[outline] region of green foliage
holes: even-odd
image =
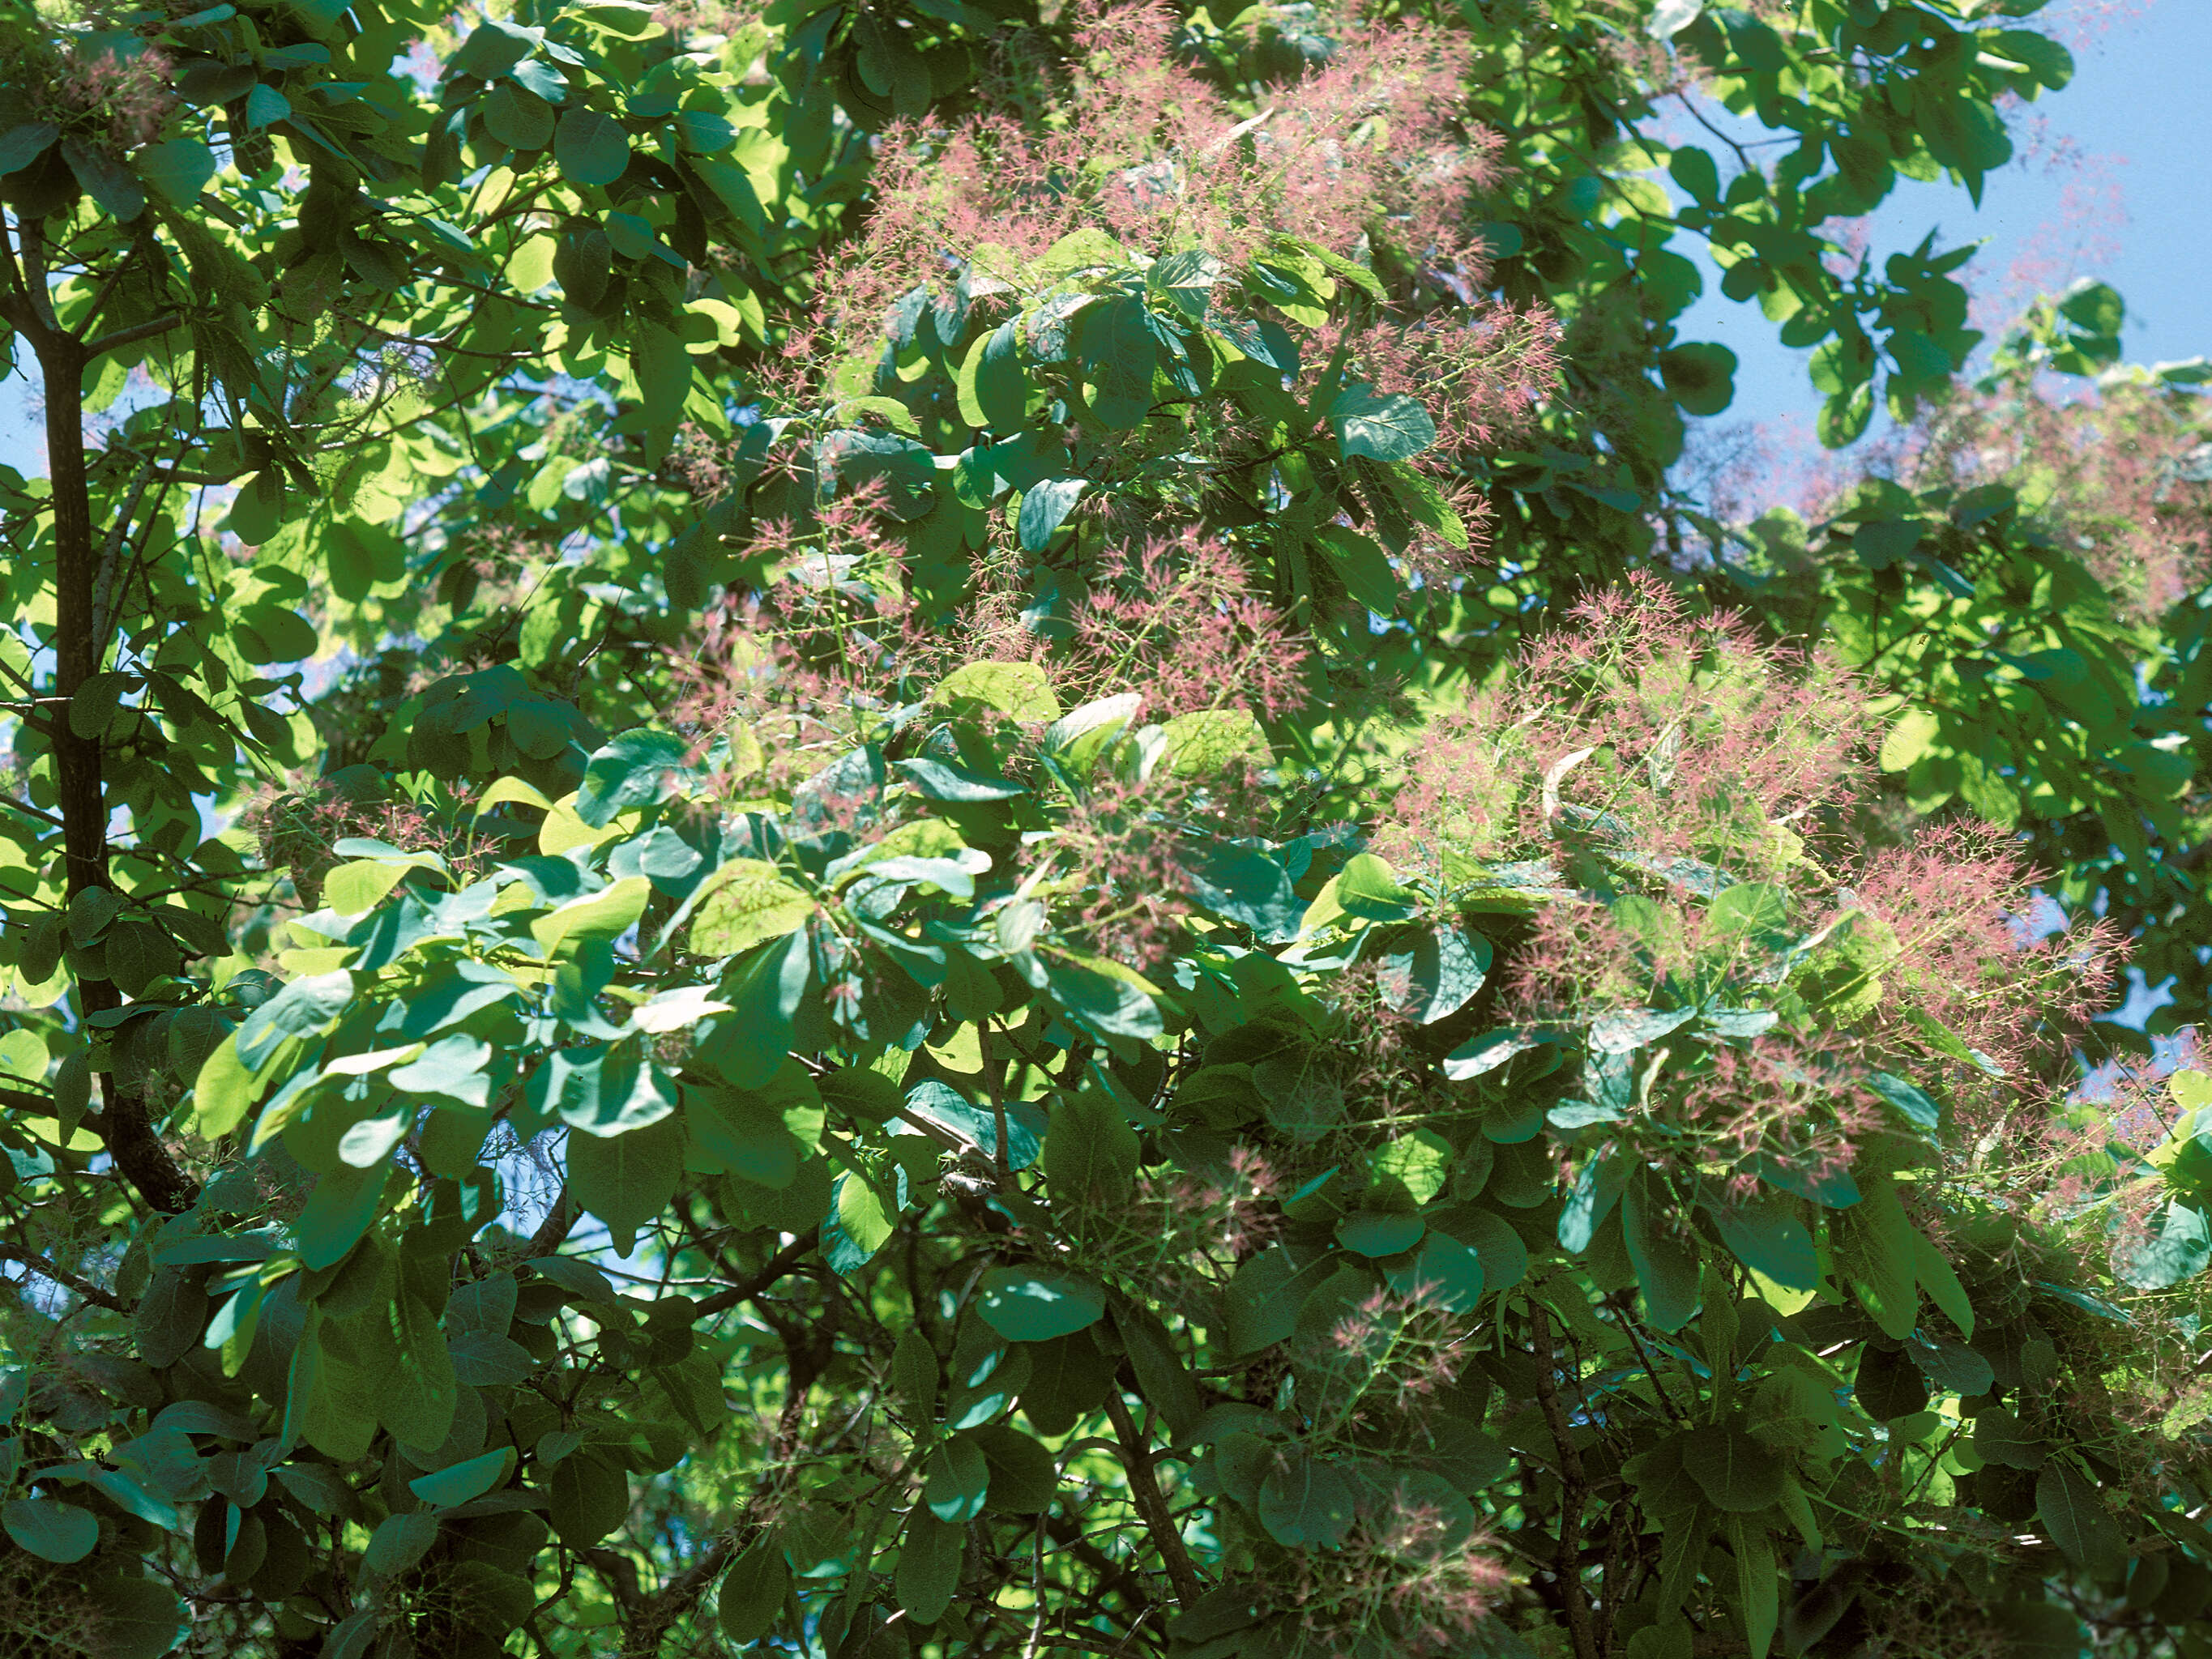
[[[1832,441],[1943,398],[1972,347],[1957,250],[1835,271],[1819,226],[1946,173],[1973,194],[2008,152],[1999,102],[2065,84],[2067,56],[2005,6],[1479,4],[1426,20],[1462,60],[1311,10],[1176,17],[1176,60],[1116,64],[1086,19],[993,1],[706,12],[594,0],[453,23],[421,7],[257,4],[106,19],[0,11],[7,359],[47,400],[50,477],[2,473],[16,628],[0,637],[12,757],[0,811],[0,1195],[13,1287],[0,1331],[0,1627],[38,1651],[576,1655],[772,1643],[840,1655],[1803,1652],[1865,1640],[2071,1651],[2080,1609],[2116,1643],[2188,1642],[2212,1583],[2188,1319],[2211,1250],[2195,1073],[2163,1138],[2046,1155],[2058,1202],[2023,1206],[1990,1170],[2005,1125],[2048,1122],[2067,1034],[2052,1018],[1952,1028],[2042,987],[1948,908],[1944,957],[1844,891],[1888,832],[1841,797],[1786,802],[1723,757],[1785,681],[1810,700],[1773,729],[1875,763],[1901,808],[2027,827],[2074,907],[2102,890],[2144,929],[2142,962],[2200,985],[2189,879],[2201,611],[2073,556],[2044,451],[2002,482],[1866,481],[1819,526],[1725,526],[1674,491],[1688,425],[1730,402],[1735,355],[1679,336],[1697,236],[1810,364]],[[1820,669],[1615,635],[1545,683],[1557,609],[1701,537],[1767,623],[1826,639],[1890,699],[1885,732],[1832,726]],[[903,179],[960,179],[957,123],[980,109],[1053,155],[1070,228],[893,254]],[[1080,131],[1084,88],[1151,76],[1231,118],[1219,151],[1260,180],[1232,222],[1120,210],[1185,162],[1159,125]],[[1325,174],[1376,154],[1401,194],[1298,220],[1301,73],[1332,61],[1401,81],[1337,109]],[[2118,362],[2120,297],[2093,284],[2040,306],[1978,395]],[[1792,138],[1773,167],[1646,137],[1695,64],[1711,95]],[[1488,262],[1411,246],[1392,119],[1479,187],[1443,215]],[[2202,372],[2175,365],[2114,406],[2172,440]],[[1625,683],[1663,720],[1606,723],[1590,711]],[[2185,446],[2154,506],[2204,479]]]

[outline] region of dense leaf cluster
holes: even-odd
[[[2038,423],[2038,375],[2117,362],[2119,297],[2093,286],[2042,305],[1971,388],[1963,249],[1845,261],[1824,225],[1875,207],[1899,177],[1980,185],[2009,155],[2005,112],[2071,72],[2025,1],[1474,0],[1469,5],[1104,14],[995,3],[528,4],[459,21],[420,5],[231,3],[122,11],[0,9],[0,343],[45,400],[47,476],[0,471],[8,544],[0,929],[0,1646],[22,1653],[660,1654],[1618,1655],[2197,1651],[2212,1577],[2195,1336],[2212,1231],[2197,1117],[2067,1098],[2102,935],[2024,948],[2000,924],[2028,892],[2002,850],[1909,821],[1975,817],[2028,835],[2069,909],[2102,909],[2195,999],[2203,568],[2130,589],[2067,479],[2096,444],[2148,457],[2118,531],[2189,541],[2205,476],[2190,364],[2106,377],[2098,426]],[[1690,422],[1728,406],[1734,357],[1677,331],[1701,284],[1689,237],[1811,362],[1830,444],[1931,404],[1953,434],[1799,520],[1736,524],[1689,483]],[[1693,611],[1703,588],[1833,653],[1807,659]],[[986,139],[1014,181],[979,224],[961,157]],[[2004,424],[2051,436],[1975,473],[1959,457]],[[1784,138],[1777,161],[1726,136],[1719,109]]]

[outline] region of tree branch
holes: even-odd
[[[719,1538],[672,1579],[634,1609],[623,1650],[637,1659],[653,1659],[668,1630],[727,1565],[736,1553],[732,1535],[726,1534]]]
[[[770,1259],[760,1270],[740,1281],[703,1299],[694,1306],[694,1320],[708,1318],[734,1308],[766,1291],[795,1267],[819,1245],[819,1227],[808,1229]]]
[[[82,430],[85,347],[52,323],[46,300],[42,221],[21,225],[27,301],[42,324],[31,336],[42,375],[53,523],[54,700],[63,707],[98,669],[103,647],[95,635],[94,588],[97,563],[90,515],[89,485]],[[110,886],[102,749],[99,739],[79,737],[64,719],[56,719],[52,733],[58,809],[62,818],[67,893],[73,901],[83,890]],[[146,1203],[163,1212],[180,1213],[198,1200],[198,1185],[180,1170],[153,1128],[146,1101],[109,1073],[100,1075],[102,1110],[93,1122],[122,1173]],[[107,978],[79,974],[76,981],[80,1018],[122,1006],[121,991]]]
[[[1582,1577],[1579,1557],[1582,1510],[1589,1488],[1553,1378],[1555,1358],[1551,1324],[1542,1304],[1531,1300],[1531,1320],[1535,1346],[1537,1396],[1547,1425],[1559,1447],[1562,1496],[1557,1551],[1553,1569],[1560,1583],[1571,1638],[1577,1659],[1600,1659],[1599,1645],[1593,1628],[1590,1607]]]
[[[1105,1408],[1118,1440],[1133,1498],[1148,1534],[1159,1553],[1180,1606],[1188,1612],[1203,1591],[1182,1538],[1158,1485],[1150,1447],[1123,1401],[1117,1384],[1108,1390]]]
[[[180,313],[170,313],[163,316],[112,331],[83,344],[81,349],[86,361],[89,362],[106,353],[141,341],[171,332],[183,324]]]
[[[556,1194],[552,1206],[526,1244],[526,1256],[539,1257],[554,1254],[565,1240],[583,1213],[563,1185]]]
[[[37,1254],[9,1243],[0,1242],[0,1260],[15,1261],[91,1303],[115,1312],[129,1314],[134,1306],[72,1272],[58,1267]]]

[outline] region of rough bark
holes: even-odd
[[[31,342],[41,372],[54,532],[55,669],[49,725],[55,766],[58,814],[62,818],[67,895],[72,902],[87,890],[110,886],[101,740],[76,735],[69,720],[70,702],[86,680],[99,672],[105,645],[94,615],[99,556],[92,526],[88,471],[83,441],[83,374],[90,356],[82,342],[54,324],[46,298],[42,222],[23,224],[20,280],[7,298],[9,321]],[[144,1201],[156,1210],[175,1214],[191,1206],[198,1188],[177,1165],[153,1128],[146,1099],[108,1072],[100,1076],[102,1111],[87,1122],[102,1136],[118,1170]],[[86,1018],[122,1006],[122,995],[112,981],[78,973],[79,1015]]]

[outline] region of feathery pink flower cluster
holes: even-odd
[[[1338,1655],[1385,1651],[1414,1659],[1435,1659],[1470,1650],[1472,1633],[1495,1612],[1512,1582],[1492,1533],[1402,1487],[1364,1501],[1351,1533],[1336,1551],[1295,1553],[1286,1565],[1292,1576],[1285,1597],[1297,1618],[1293,1659],[1337,1659]]]
[[[1467,193],[1495,179],[1498,136],[1461,128],[1457,115],[1466,51],[1443,31],[1414,24],[1354,22],[1325,64],[1303,79],[1266,89],[1266,108],[1246,120],[1176,58],[1176,14],[1157,3],[1083,7],[1054,122],[1024,119],[1018,105],[1032,98],[1037,64],[1000,90],[1004,111],[988,110],[952,127],[899,124],[886,135],[865,252],[824,275],[835,308],[854,319],[875,317],[890,297],[990,246],[1024,264],[1079,228],[1093,227],[1151,250],[1204,249],[1233,265],[1280,234],[1350,252],[1362,238],[1389,240],[1412,260],[1448,270],[1480,258],[1462,211]]]
[[[251,799],[240,817],[240,825],[256,836],[270,866],[288,870],[301,905],[312,911],[321,904],[324,878],[344,859],[334,850],[337,842],[352,837],[376,840],[408,851],[433,851],[444,857],[464,881],[486,871],[498,853],[498,842],[441,819],[414,802],[357,799],[319,782],[302,787],[266,789]]]
[[[1280,1196],[1281,1182],[1265,1158],[1252,1147],[1240,1145],[1231,1151],[1226,1174],[1197,1175],[1146,1174],[1138,1183],[1136,1209],[1152,1217],[1158,1236],[1170,1242],[1164,1253],[1171,1263],[1202,1259],[1210,1277],[1218,1279],[1269,1242],[1280,1224],[1271,1206]]]
[[[2212,482],[2200,476],[2212,432],[2201,397],[2160,385],[2116,380],[2094,388],[2021,375],[1995,386],[1959,389],[1904,433],[1873,441],[1846,472],[1830,461],[1812,465],[1805,491],[1808,517],[1820,518],[1839,510],[1858,479],[1886,476],[1913,491],[2006,484],[2065,555],[2078,559],[2124,616],[2151,620],[2212,578]]]
[[[1096,777],[1083,798],[1071,804],[1050,842],[1039,849],[1039,855],[1082,882],[1088,898],[1063,926],[1086,947],[1118,962],[1147,965],[1164,958],[1180,940],[1191,906],[1182,896],[1190,884],[1181,811],[1193,792],[1177,780],[1158,774],[1143,782],[1112,776]]]
[[[95,124],[100,129],[109,147],[119,152],[153,143],[179,102],[168,86],[174,67],[161,52],[147,46],[126,58],[106,50],[93,56],[70,55],[52,89],[66,125]]]
[[[1736,617],[1695,616],[1651,577],[1577,605],[1565,625],[1532,647],[1512,678],[1417,744],[1377,849],[1438,875],[1448,887],[1483,883],[1487,865],[1517,862],[1563,895],[1536,908],[1510,957],[1498,1013],[1516,1023],[1585,1027],[1651,1008],[1774,1009],[1777,1024],[1744,1048],[1715,1039],[1643,1076],[1638,1105],[1692,1133],[1699,1156],[1763,1157],[1814,1178],[1847,1168],[1860,1139],[1883,1120],[1876,1073],[1946,1079],[1960,1135],[1970,1142],[2003,1121],[2021,1091],[2043,1089],[2071,1033],[2102,1006],[2116,943],[2099,924],[2036,936],[2016,921],[2033,903],[2033,885],[2009,840],[1994,830],[1943,823],[1896,839],[1874,817],[1869,746],[1876,734],[1858,686],[1822,656],[1762,645]],[[1665,1051],[1639,1054],[1639,1073]]]
[[[1438,1299],[1434,1285],[1416,1283],[1401,1291],[1390,1285],[1376,1288],[1329,1330],[1328,1342],[1364,1372],[1352,1380],[1354,1422],[1365,1418],[1372,1400],[1385,1400],[1397,1413],[1416,1412],[1457,1378],[1478,1322],[1472,1316],[1453,1311]]]
[[[1185,713],[1241,707],[1270,719],[1287,714],[1306,698],[1304,673],[1310,651],[1275,607],[1255,593],[1249,571],[1222,542],[1187,532],[1176,538],[1154,540],[1138,549],[1112,548],[1103,556],[1086,594],[1073,611],[1072,635],[1044,656],[1048,672],[1079,701],[1137,689],[1145,696],[1145,717],[1159,721]]]
[[[1019,616],[1020,597],[987,561],[956,627],[931,628],[905,597],[905,549],[887,532],[877,491],[870,488],[823,505],[814,526],[802,534],[781,520],[757,526],[754,552],[785,569],[764,593],[726,599],[678,672],[686,689],[676,713],[703,750],[732,719],[744,719],[768,754],[771,780],[793,776],[786,762],[864,726],[886,708],[921,696],[943,675],[972,660],[1035,662],[1067,706],[1132,690],[1141,695],[1140,721],[1164,721],[1182,714],[1241,708],[1272,720],[1304,702],[1309,648],[1279,610],[1256,592],[1249,570],[1223,542],[1189,532],[1105,553],[1057,636],[1030,629]],[[1101,799],[1087,822],[1096,830],[1122,813],[1122,802]],[[1158,791],[1148,811],[1163,810]]]
[[[1774,828],[1850,799],[1858,788],[1869,724],[1858,693],[1828,659],[1763,645],[1733,614],[1695,615],[1655,577],[1642,574],[1576,606],[1566,626],[1537,640],[1502,690],[1476,696],[1463,712],[1437,721],[1410,755],[1389,820],[1377,830],[1376,850],[1450,874],[1470,861],[1559,852],[1561,843],[1601,845],[1632,828],[1636,850],[1656,858],[1693,858],[1770,878],[1790,862],[1790,843]]]

